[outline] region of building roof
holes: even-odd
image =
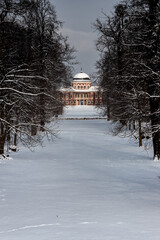
[[[88,89],[74,89],[73,87],[65,88],[60,88],[60,91],[63,92],[69,92],[82,93],[97,92],[100,90],[99,87],[100,86],[92,86]]]
[[[81,72],[76,74],[73,79],[73,82],[76,82],[79,81],[77,82],[82,81],[86,81],[84,82],[89,81],[90,83],[90,77],[85,73],[81,71]]]

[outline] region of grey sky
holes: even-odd
[[[64,35],[68,35],[70,44],[75,47],[77,51],[76,55],[79,62],[79,64],[75,66],[74,74],[80,71],[82,66],[84,72],[91,74],[96,71],[95,66],[96,61],[98,58],[98,54],[96,50],[95,43],[96,37],[97,39],[97,34],[92,27],[92,23],[94,23],[96,19],[102,17],[102,11],[108,14],[114,9],[114,5],[121,0],[49,0],[54,4],[57,13],[58,19],[64,22],[62,31]]]

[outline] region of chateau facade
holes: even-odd
[[[85,73],[81,71],[81,72],[75,75],[73,79],[72,86],[68,88],[61,88],[60,91],[61,101],[62,101],[64,105],[98,105],[102,104],[102,94],[98,86],[92,86],[92,84],[89,76]]]

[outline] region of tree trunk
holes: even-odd
[[[154,79],[153,76],[149,79],[148,80],[148,91],[151,97],[150,100],[151,121],[152,135],[153,142],[154,158],[160,160],[160,132],[159,128],[160,124],[160,118],[159,113],[160,103],[158,98],[153,97],[157,91],[157,87],[155,83],[155,81],[158,79]],[[149,0],[149,7],[150,11],[149,14],[150,24],[149,26],[152,31],[150,31],[149,36],[150,40],[152,40],[152,46],[149,50],[148,60],[149,58],[151,67],[152,68],[156,71],[157,70],[156,67],[158,66],[152,64],[152,58],[154,58],[157,53],[157,38],[155,37],[154,30],[157,20],[156,14],[159,0]]]
[[[4,154],[5,138],[5,133],[3,134],[1,134],[0,139],[0,155]]]
[[[4,122],[2,122],[2,120],[0,122],[0,155],[4,154],[4,149],[6,136]],[[1,119],[3,119],[4,119],[4,106],[2,103],[1,108],[1,115],[0,113]]]
[[[109,100],[108,98],[107,103],[107,120],[110,121],[111,117],[110,111],[110,107],[109,103],[110,105]]]
[[[152,135],[153,145],[154,155],[154,159],[156,159],[160,160],[160,132],[159,128],[160,124],[160,116],[158,116],[156,112],[159,110],[159,100],[155,99],[151,99],[150,101],[151,115],[151,121]]]
[[[17,148],[16,149],[17,145],[17,129],[14,134],[14,149],[13,147],[12,151],[16,152]]]
[[[37,126],[35,125],[31,125],[31,134],[32,136],[36,136],[37,134]]]
[[[139,147],[142,147],[142,134],[141,123],[141,119],[139,119]]]
[[[155,133],[153,137],[153,144],[154,156],[154,160],[157,160],[155,159],[160,160],[160,132],[158,131],[156,132]]]

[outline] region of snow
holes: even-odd
[[[76,120],[61,120],[57,123],[59,127],[59,135],[54,142],[49,142],[45,141],[45,147],[39,147],[33,152],[21,147],[18,153],[13,153],[13,161],[4,160],[0,160],[0,239],[7,240],[81,240],[160,240],[160,163],[152,161],[152,153],[144,150],[128,139],[123,139],[113,136],[109,133],[110,123],[104,119]],[[90,106],[79,106],[65,108],[64,116],[77,116],[81,117],[86,116],[99,116],[100,112]]]
[[[61,119],[68,118],[103,118],[102,113],[103,113],[103,109],[97,108],[93,106],[89,106],[83,105],[84,106],[79,105],[77,106],[67,106],[64,108],[64,112],[62,116],[58,117]],[[104,118],[106,118],[105,116]]]
[[[98,87],[100,86],[91,86],[90,88],[86,89],[76,89],[72,87],[65,88],[61,87],[59,90],[62,92],[73,92],[78,93],[79,92],[83,93],[84,91],[84,93],[89,92],[98,92],[100,88]]]
[[[74,79],[85,79],[88,80],[86,79],[90,80],[90,78],[86,73],[82,72],[78,73],[74,76]]]
[[[7,155],[3,154],[4,155],[0,155],[0,160],[12,160],[12,158]]]

